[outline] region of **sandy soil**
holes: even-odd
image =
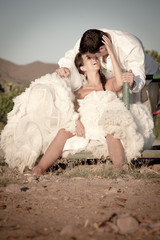
[[[40,177],[24,175],[12,170],[5,166],[0,167],[1,184],[0,191],[0,239],[14,240],[15,239],[55,240],[104,240],[109,239],[113,240],[126,239],[135,239],[156,240],[160,239],[160,164],[147,168],[151,172],[156,174],[156,178],[141,179],[137,179],[129,174],[117,175],[116,179],[98,177],[94,176],[85,178],[83,177],[66,177],[65,172],[77,171],[81,172],[88,170],[96,171],[103,168],[103,164],[97,165],[90,165],[78,166],[70,170],[69,169],[58,175],[57,172],[50,172]],[[142,173],[147,167],[139,169]],[[7,184],[7,177],[9,182]]]

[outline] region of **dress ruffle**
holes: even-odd
[[[27,168],[32,169],[40,155],[45,153],[47,148],[56,135],[59,129],[64,128],[73,133],[75,132],[75,121],[78,117],[78,113],[74,112],[74,95],[71,90],[69,80],[61,78],[54,73],[48,74],[34,81],[26,91],[14,99],[14,108],[8,115],[8,121],[1,134],[1,147],[5,154],[5,159],[10,168],[18,168],[21,173]],[[82,122],[85,128],[85,139],[80,137],[75,136],[67,140],[63,150],[63,156],[66,156],[70,153],[76,153],[83,150],[92,152],[93,156],[98,158],[103,156],[105,157],[109,156],[106,138],[106,134],[111,134],[120,139],[124,147],[127,163],[140,156],[143,149],[152,147],[154,139],[153,128],[153,120],[146,107],[141,104],[131,104],[131,109],[128,111],[121,100],[113,92],[107,91],[93,91],[83,99],[79,101],[79,114]]]
[[[146,107],[141,104],[131,104],[131,110],[129,111],[126,109],[123,103],[113,92],[107,91],[100,91],[98,92],[94,91],[87,95],[83,100],[79,100],[79,104],[80,106],[79,111],[82,122],[85,128],[86,138],[84,141],[84,146],[81,139],[81,145],[83,148],[79,149],[78,140],[78,136],[74,141],[74,147],[72,146],[72,138],[67,141],[71,144],[70,152],[68,147],[67,152],[63,152],[65,157],[69,152],[73,153],[83,150],[87,151],[91,151],[94,157],[107,157],[109,156],[107,144],[105,138],[107,134],[112,134],[116,138],[120,139],[123,145],[127,162],[129,163],[131,160],[140,157],[142,151],[146,148],[150,148],[152,145],[154,140],[153,127],[154,127],[153,120],[151,116]],[[77,140],[77,145],[75,142]],[[86,139],[88,139],[87,143]]]
[[[73,102],[74,98],[74,95],[71,91],[69,80],[60,78],[56,73],[45,75],[31,83],[30,87],[25,90],[21,95],[17,96],[14,100],[14,107],[12,111],[8,114],[8,121],[1,134],[1,147],[5,154],[5,159],[11,169],[17,167],[22,173],[26,167],[32,169],[38,157],[45,152],[46,149],[57,133],[59,129],[64,128],[70,132],[74,133],[75,129],[74,121],[78,118],[78,114],[74,110],[74,106]]]

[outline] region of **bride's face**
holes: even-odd
[[[80,68],[84,68],[81,70],[87,72],[94,71],[99,71],[100,67],[100,63],[99,58],[94,55],[96,54],[86,53],[88,54],[83,54],[82,56],[83,62],[83,66]]]

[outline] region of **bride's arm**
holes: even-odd
[[[113,84],[114,90],[117,92],[121,90],[123,86],[124,82],[129,82],[131,87],[133,83],[133,74],[131,70],[129,72],[123,73],[115,56],[113,49],[112,44],[110,40],[110,39],[105,36],[103,36],[103,41],[102,41],[105,45],[107,49],[108,53],[110,56],[112,62],[114,74],[115,80],[114,78]]]

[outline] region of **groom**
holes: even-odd
[[[145,53],[143,46],[140,40],[136,37],[128,33],[120,31],[115,30],[103,29],[100,30],[96,29],[90,29],[85,32],[80,40],[76,44],[73,49],[67,51],[64,57],[60,59],[58,63],[60,67],[56,72],[59,76],[63,77],[67,77],[70,75],[71,86],[74,91],[80,87],[83,83],[83,79],[79,74],[74,64],[74,58],[79,50],[82,54],[87,53],[93,54],[99,57],[103,71],[108,79],[113,73],[112,66],[110,60],[107,50],[105,46],[102,42],[102,36],[105,35],[109,38],[112,43],[115,54],[120,66],[122,70],[127,71],[131,69],[134,75],[134,80],[135,84],[132,90],[134,97],[134,101],[142,101],[148,108],[151,113],[157,110],[157,104],[159,100],[159,88],[158,83],[153,83],[145,80],[145,75],[159,73],[158,65],[153,59],[153,58]]]

